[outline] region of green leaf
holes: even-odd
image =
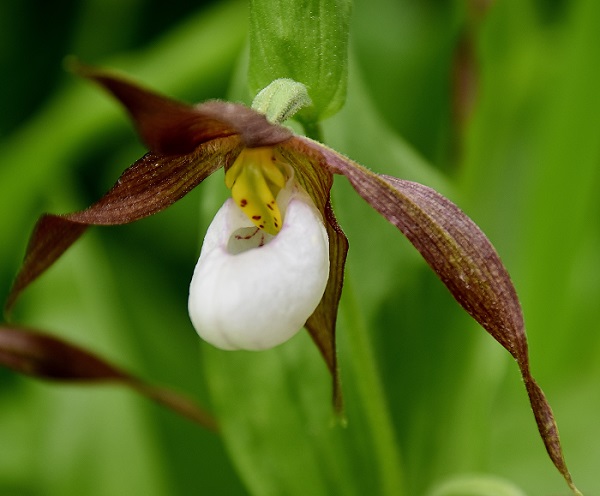
[[[277,78],[289,78],[306,85],[314,106],[303,110],[298,114],[299,120],[313,123],[335,114],[344,105],[346,94],[347,72],[348,32],[351,5],[349,0],[308,0],[300,2],[287,0],[251,0],[250,5],[250,56],[249,81],[251,90],[254,95]]]
[[[439,484],[429,494],[429,496],[526,496],[523,491],[510,482],[493,476],[477,474],[478,475],[469,475],[457,477]]]
[[[364,403],[350,387],[347,393],[349,421],[347,428],[334,422],[334,415],[329,401],[330,393],[329,373],[307,333],[300,333],[288,342],[271,350],[259,352],[225,352],[205,345],[203,353],[206,375],[224,441],[249,492],[254,495],[306,495],[317,496],[342,495],[355,496],[372,492],[376,494],[403,494],[401,490],[391,493],[385,491],[378,468],[380,462],[370,439],[368,422],[364,415]]]

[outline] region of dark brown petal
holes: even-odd
[[[154,214],[163,210],[181,198],[208,176],[221,167],[228,165],[235,159],[241,149],[239,136],[214,140],[199,147],[190,154],[178,156],[167,156],[148,153],[125,171],[110,191],[96,203],[82,211],[64,215],[45,214],[39,219],[30,238],[24,261],[13,285],[4,309],[9,312],[20,293],[58,259],[81,235],[89,225],[113,225],[129,223]]]
[[[119,100],[129,113],[141,138],[151,151],[161,154],[187,154],[199,145],[214,139],[240,134],[245,145],[250,147],[267,146],[278,144],[291,136],[291,132],[285,128],[270,124],[264,116],[241,104],[213,101],[194,106],[171,99],[115,76],[86,66],[75,65],[73,71],[98,83]]]
[[[321,154],[313,150],[302,141],[295,137],[277,147],[281,154],[295,169],[298,180],[311,197],[322,214],[324,219],[329,238],[330,273],[325,293],[318,307],[308,320],[305,325],[315,343],[319,349],[332,375],[333,387],[333,400],[335,411],[342,415],[343,401],[337,361],[335,332],[338,307],[343,285],[345,261],[348,249],[348,240],[337,222],[330,203],[330,191],[333,181],[332,174],[326,170]]]
[[[550,457],[573,491],[577,492],[565,463],[561,448],[557,427],[550,407],[541,390],[530,374],[527,344],[522,313],[516,292],[508,274],[493,246],[477,225],[454,204],[434,190],[420,184],[391,177],[378,175],[353,162],[328,148],[304,138],[297,138],[320,150],[332,171],[345,175],[355,189],[367,202],[400,230],[418,250],[466,311],[490,333],[516,359],[523,377],[540,433]]]
[[[343,284],[345,263],[348,250],[348,240],[336,221],[333,211],[328,203],[325,210],[326,227],[329,238],[329,246],[330,268],[328,283],[323,297],[319,305],[308,320],[305,325],[315,343],[319,349],[332,375],[333,383],[333,402],[335,410],[341,415],[343,411],[343,401],[337,361],[335,333],[339,301],[341,296]]]
[[[186,398],[168,390],[150,385],[123,371],[95,355],[57,338],[32,330],[4,324],[0,324],[0,364],[17,372],[46,380],[92,383],[114,382],[127,386],[203,426],[213,431],[217,430],[216,422],[208,413],[199,408]]]
[[[245,146],[253,148],[257,147],[278,145],[292,137],[293,133],[287,128],[269,123],[264,115],[253,110],[245,106],[239,104],[217,101],[208,101],[195,107],[200,110],[205,114],[214,116],[233,128],[240,135]]]
[[[133,121],[142,140],[151,151],[161,154],[185,154],[190,152],[200,144],[216,138],[229,136],[236,133],[235,129],[211,115],[205,115],[198,109],[149,90],[116,76],[83,65],[75,64],[73,68],[74,72],[96,82],[109,92],[125,107]]]

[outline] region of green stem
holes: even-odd
[[[382,483],[382,494],[401,496],[405,494],[402,458],[400,453],[382,385],[375,361],[375,357],[364,320],[359,308],[359,302],[348,275],[345,279],[344,290],[345,303],[342,308],[346,323],[345,328],[348,337],[355,374],[359,391],[371,431],[371,436],[376,454]]]
[[[321,143],[323,142],[322,127],[318,121],[303,119],[299,119],[299,120],[303,127],[306,136],[316,141]]]

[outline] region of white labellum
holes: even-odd
[[[275,237],[256,228],[232,199],[227,200],[213,220],[207,232],[191,283],[188,307],[191,320],[200,337],[219,348],[230,350],[236,349],[259,350],[271,348],[288,340],[302,328],[321,300],[327,283],[329,271],[329,254],[328,237],[320,214],[307,194],[297,188],[291,194],[283,189],[277,201],[285,212],[283,227]]]

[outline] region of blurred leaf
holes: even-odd
[[[374,453],[370,441],[361,440],[361,419],[357,411],[346,428],[335,422],[330,402],[330,382],[327,371],[307,333],[301,333],[289,342],[272,350],[257,353],[247,352],[226,353],[205,345],[203,356],[214,404],[227,445],[251,493],[258,495],[330,495],[334,494],[357,495],[372,491],[380,492],[382,482],[377,475],[378,458]],[[354,393],[349,392],[350,404],[355,404]],[[400,489],[393,494],[403,494]]]
[[[587,348],[598,328],[596,320],[574,318],[573,298],[569,286],[574,283],[574,266],[581,264],[582,250],[599,231],[595,206],[598,186],[599,142],[593,130],[597,128],[599,111],[596,91],[600,78],[597,65],[589,64],[598,43],[597,25],[600,15],[597,2],[582,1],[568,3],[568,13],[550,29],[534,16],[531,2],[498,2],[491,10],[480,41],[483,74],[481,98],[468,137],[461,187],[470,208],[498,245],[519,290],[528,327],[533,365],[549,391],[555,410],[560,397],[555,390],[571,376],[577,383],[588,375],[581,351]],[[569,436],[563,435],[581,422],[583,403],[562,406],[557,414],[568,458],[578,481],[585,475],[592,449],[581,459],[569,454]],[[548,492],[557,485],[552,478],[539,477],[532,454],[519,455],[520,463],[531,468],[515,472],[515,477],[526,490]],[[489,406],[506,433],[506,411],[513,410],[514,394],[503,387],[506,403],[496,400]],[[594,263],[587,266],[588,278],[595,279]],[[505,439],[491,449],[502,448],[506,454]],[[523,439],[526,426],[519,426],[519,439]],[[473,378],[472,385],[477,388],[478,378]]]
[[[428,496],[526,496],[524,492],[508,481],[495,477],[484,475],[470,475],[454,478],[450,481],[446,481],[436,486],[432,491],[428,493]]]
[[[452,59],[460,29],[464,26],[463,12],[471,2],[455,1],[370,0],[355,2],[351,25],[352,49],[374,106],[385,124],[440,170],[447,168],[448,154],[456,144],[450,128],[449,78]],[[349,98],[355,90],[355,86],[350,84]],[[355,124],[360,120],[356,119],[351,122]]]
[[[127,386],[155,401],[164,405],[208,429],[216,430],[216,425],[211,416],[194,405],[187,399],[169,390],[149,385],[92,354],[57,338],[28,329],[24,329],[13,325],[3,324],[0,328],[0,364],[17,372],[38,378],[61,381],[88,382],[116,382]]]

